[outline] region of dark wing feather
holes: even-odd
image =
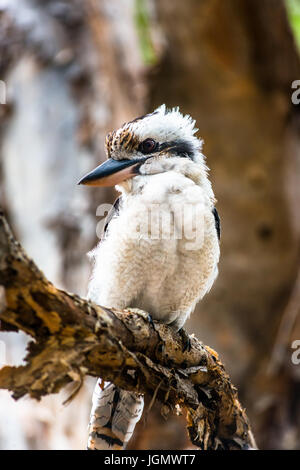
[[[212,210],[215,220],[215,225],[218,237],[219,241],[220,240],[221,232],[221,227],[220,218],[216,208],[214,206],[213,212]]]
[[[114,202],[114,203],[106,218],[106,220],[103,232],[101,238],[102,241],[105,237],[108,229],[109,224],[113,217],[115,217],[119,215],[119,212],[122,199],[120,195]]]

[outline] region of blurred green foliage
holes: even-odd
[[[147,0],[135,0],[135,22],[139,39],[139,43],[142,57],[145,64],[148,65],[153,65],[157,59],[151,38],[151,28],[149,16],[149,12],[147,6]]]
[[[300,50],[300,0],[285,0],[289,22],[293,32],[298,49]]]

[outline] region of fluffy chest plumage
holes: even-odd
[[[199,299],[209,290],[217,274],[217,265],[219,257],[219,246],[211,202],[202,187],[177,172],[171,172],[154,175],[149,178],[139,177],[135,178],[130,192],[124,196],[119,215],[110,222],[106,239],[94,250],[95,264],[89,292],[90,298],[101,305],[120,308],[135,307],[145,310],[155,319],[181,327]]]

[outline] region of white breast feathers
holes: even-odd
[[[139,176],[134,178],[130,190],[123,194],[119,215],[111,220],[105,240],[100,243],[93,252],[95,263],[88,296],[99,305],[118,308],[135,307],[145,310],[155,319],[172,325],[178,329],[182,327],[185,321],[197,303],[211,287],[217,275],[217,265],[219,257],[219,244],[215,224],[211,194],[206,192],[204,188],[182,174],[174,171],[170,171],[149,177]]]

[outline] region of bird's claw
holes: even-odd
[[[155,330],[154,322],[152,316],[148,313],[143,310],[136,308],[129,308],[130,312],[140,315],[146,321],[150,323],[150,324],[153,328]]]
[[[183,343],[182,352],[188,351],[188,353],[191,349],[191,341],[189,336],[183,328],[181,328],[178,332],[180,335],[182,339],[182,345]]]

